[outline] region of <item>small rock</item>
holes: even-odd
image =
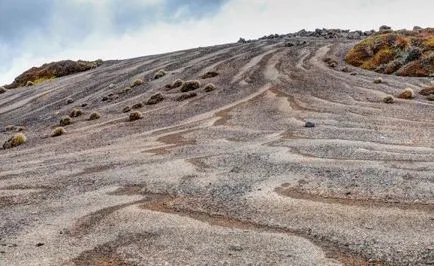
[[[66,104],[71,104],[75,101],[71,98],[67,98],[66,100]]]
[[[394,100],[393,96],[389,95],[385,97],[384,96],[383,101],[384,103],[391,104],[395,101]]]
[[[348,73],[349,72],[349,68],[345,66],[346,67],[344,67],[340,70],[345,73]]]
[[[428,96],[427,95],[426,100],[430,101],[434,101],[434,94]]]
[[[108,101],[109,99],[109,97],[105,96],[102,98],[102,101]]]
[[[87,103],[83,103],[81,106],[81,107],[85,107],[89,105]]]
[[[40,247],[44,245],[45,244],[40,242],[36,244],[36,247]]]
[[[231,245],[230,247],[229,245],[229,250],[234,251],[238,251],[238,252],[243,250],[243,248],[241,246],[237,245]]]
[[[315,123],[309,121],[305,123],[305,127],[308,128],[314,128],[315,127]]]
[[[351,76],[356,76],[358,74],[355,72],[350,73]]]
[[[383,79],[380,77],[379,77],[375,79],[374,82],[376,84],[378,84],[383,83]]]
[[[131,108],[129,106],[125,106],[127,107],[124,107],[122,111],[123,113],[127,113],[131,111]]]

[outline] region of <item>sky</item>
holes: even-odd
[[[16,76],[33,66],[38,66],[44,63],[67,59],[77,60],[116,59],[124,59],[185,49],[234,42],[241,37],[251,39],[274,33],[285,34],[303,29],[332,28],[370,30],[385,24],[397,29],[405,28],[410,29],[416,25],[424,27],[434,27],[432,17],[434,6],[433,0],[267,0],[0,0],[0,85],[11,83]]]

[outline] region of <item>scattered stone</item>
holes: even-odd
[[[108,87],[110,89],[111,89],[115,88],[115,84],[111,83]]]
[[[105,102],[103,101],[108,101],[109,99],[109,97],[107,96],[103,96],[102,101]]]
[[[83,103],[82,105],[81,103],[81,107],[87,107],[89,105],[87,103]]]
[[[379,77],[375,79],[374,82],[376,84],[378,84],[383,83],[383,79],[380,77]]]
[[[34,86],[34,83],[31,81],[27,81],[26,86],[27,87]]]
[[[392,30],[392,28],[391,27],[386,25],[382,25],[381,27],[380,25],[379,31],[382,32],[386,32]]]
[[[355,72],[350,73],[351,76],[356,76],[358,74]]]
[[[230,247],[229,245],[229,250],[233,251],[237,251],[238,252],[243,251],[243,248],[241,246],[237,245],[231,245]]]
[[[0,94],[2,94],[6,92],[7,91],[6,88],[5,88],[1,86],[0,89]]]
[[[340,70],[345,73],[348,73],[349,72],[349,68],[345,66],[346,67],[344,67]]]
[[[159,103],[164,100],[164,98],[162,94],[161,93],[157,93],[157,94],[151,96],[146,103],[148,105],[154,105]]]
[[[315,123],[308,121],[305,123],[305,127],[308,128],[314,128],[316,126]]]
[[[36,244],[36,247],[40,247],[44,245],[45,244],[40,242]]]
[[[394,103],[394,97],[390,95],[389,95],[387,97],[386,95],[383,99],[383,102],[387,104],[391,104]]]
[[[237,43],[241,43],[242,44],[247,43],[247,42],[244,38],[240,38]]]
[[[75,101],[71,98],[67,98],[66,101],[67,106],[69,104],[71,104]]]
[[[398,97],[398,98],[405,99],[413,99],[415,97],[415,93],[414,93],[413,89],[409,88],[406,88]]]
[[[334,68],[338,66],[338,62],[335,60],[331,58],[328,57],[322,60],[331,68]]]
[[[290,42],[286,43],[285,42],[284,47],[291,47],[295,46],[295,44]]]

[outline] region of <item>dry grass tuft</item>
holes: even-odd
[[[409,88],[405,88],[407,89],[404,89],[398,97],[398,98],[405,99],[413,99],[415,97],[415,93],[414,93],[413,89]]]
[[[8,149],[16,147],[21,145],[25,143],[27,140],[26,136],[22,133],[17,133],[9,139],[3,144],[3,148],[6,149]]]
[[[206,92],[210,92],[215,90],[216,88],[216,86],[214,84],[210,83],[208,84],[204,87],[204,91]]]
[[[159,79],[163,77],[167,74],[167,72],[163,70],[159,70],[159,71],[155,73],[153,79],[155,80]]]
[[[137,86],[139,86],[145,83],[144,82],[142,79],[137,79],[135,80],[131,83],[130,87],[133,88]]]
[[[131,112],[129,116],[129,121],[135,121],[143,118],[143,114],[142,113],[138,111],[133,111],[135,112]]]
[[[72,120],[70,116],[65,116],[61,118],[59,124],[61,126],[66,126],[71,124],[72,122]]]
[[[177,101],[183,101],[197,96],[197,93],[195,92],[191,92],[189,93],[185,93],[179,96],[176,100]]]
[[[83,113],[80,109],[76,108],[72,110],[70,114],[70,117],[78,117],[82,115]]]
[[[195,90],[200,88],[201,84],[198,80],[190,80],[185,82],[184,82],[180,89],[181,92],[187,92]]]
[[[164,96],[160,93],[156,93],[158,94],[153,95],[147,100],[146,104],[149,105],[154,105],[159,103],[164,100]]]
[[[97,112],[93,112],[89,117],[88,121],[97,120],[101,118],[101,115]]]
[[[51,133],[51,137],[57,137],[62,135],[66,133],[66,130],[62,127],[56,127]]]

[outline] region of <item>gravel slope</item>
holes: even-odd
[[[28,143],[14,149],[0,151],[0,265],[11,265],[259,265],[430,265],[434,262],[434,104],[418,94],[414,100],[397,100],[393,105],[381,102],[386,94],[398,95],[406,86],[417,92],[427,85],[433,85],[434,79],[384,76],[381,84],[372,83],[378,74],[347,66],[354,75],[339,70],[344,66],[343,57],[353,42],[344,40],[323,40],[318,38],[288,39],[281,38],[195,49],[128,60],[107,62],[95,70],[63,78],[32,88],[20,88],[0,95],[0,129],[10,124],[25,126]],[[181,95],[178,89],[167,90],[164,86],[177,79],[199,79],[206,71],[216,71],[220,75],[200,82],[216,84],[217,90],[208,93],[199,88],[196,97],[180,102],[175,99]],[[145,100],[160,91],[166,99],[161,103],[141,108],[145,118],[130,123],[123,108]],[[61,117],[68,114],[74,107],[80,107],[85,114],[66,127],[67,134],[55,139],[48,136]],[[337,58],[339,67],[330,69],[322,60],[326,57]],[[123,92],[135,78],[145,78],[145,84]],[[164,69],[169,73],[161,79],[151,80],[158,69]],[[94,110],[102,114],[101,120],[85,120]],[[2,142],[10,138],[11,132],[1,131],[0,138]],[[298,41],[308,43],[287,47],[283,44]],[[304,128],[306,121],[315,122],[316,128]],[[102,102],[102,97],[119,93],[117,97]],[[75,99],[73,104],[65,104],[68,97]]]

